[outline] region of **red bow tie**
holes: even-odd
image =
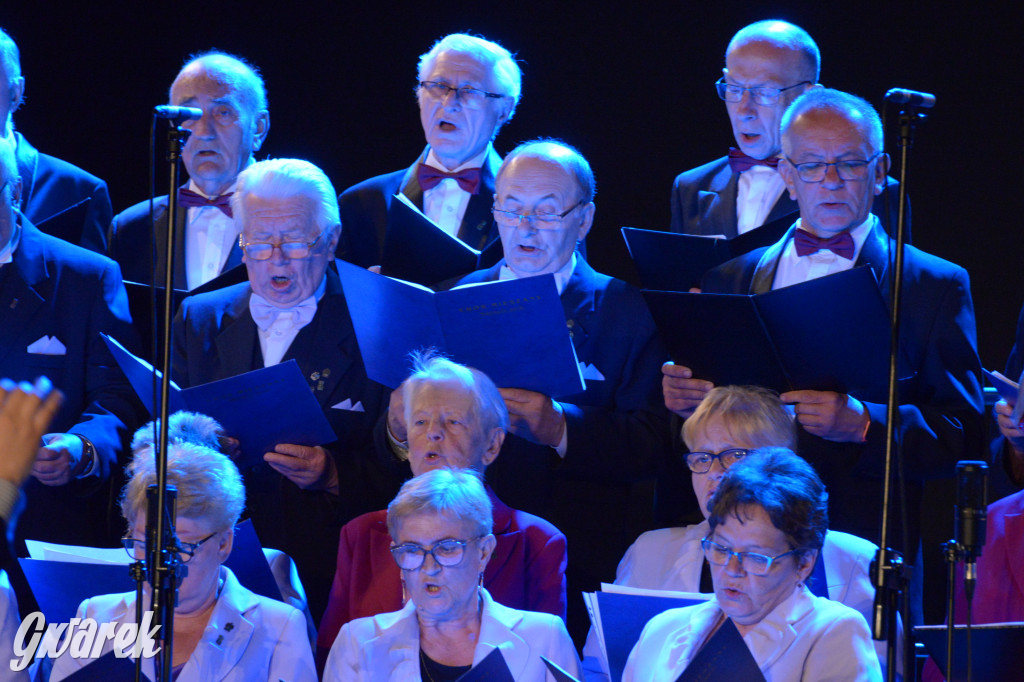
[[[820,250],[829,250],[841,257],[852,260],[855,252],[855,244],[851,235],[845,231],[830,238],[820,238],[802,229],[797,229],[794,235],[794,242],[796,253],[800,257],[812,254]]]
[[[229,218],[233,218],[233,214],[230,202],[230,198],[233,193],[228,193],[209,199],[200,194],[185,188],[180,188],[178,193],[180,205],[187,208],[213,206],[219,209]]]
[[[730,148],[728,155],[728,162],[733,172],[743,172],[756,165],[761,165],[776,169],[780,158],[774,156],[764,159],[755,159],[747,155],[737,148]]]
[[[474,195],[478,194],[481,180],[481,168],[469,168],[450,173],[421,163],[417,169],[417,178],[421,188],[425,191],[432,189],[445,178],[455,179],[462,190]]]

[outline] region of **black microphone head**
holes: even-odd
[[[957,498],[955,521],[955,540],[964,551],[968,562],[981,555],[986,537],[987,507],[987,478],[988,464],[982,461],[961,461],[956,464]]]
[[[182,106],[161,105],[154,107],[154,116],[158,118],[180,121],[198,119],[202,118],[203,112],[201,108],[196,107]]]
[[[933,94],[906,89],[898,88],[892,88],[886,93],[885,97],[886,101],[892,102],[898,104],[907,104],[921,108],[931,108],[935,106],[936,98]]]

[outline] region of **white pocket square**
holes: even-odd
[[[353,405],[350,399],[346,399],[332,406],[332,409],[336,409],[357,412],[366,412],[360,400]]]
[[[53,355],[67,355],[67,350],[63,343],[59,341],[56,337],[44,336],[31,344],[27,348],[27,352],[32,354]]]
[[[582,376],[585,380],[604,381],[605,377],[594,365],[580,361],[579,364],[580,371]]]

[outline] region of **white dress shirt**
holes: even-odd
[[[790,239],[780,256],[772,289],[777,289],[847,270],[852,269],[877,217],[871,213],[866,221],[848,231],[854,240],[855,250],[852,260],[845,259],[828,250],[821,250],[806,256],[797,256],[793,239]],[[798,219],[795,227],[800,228],[803,221]]]
[[[454,178],[444,178],[433,188],[424,192],[423,199],[424,213],[442,229],[453,237],[457,237],[471,194],[463,190]],[[445,172],[455,172],[468,168],[482,168],[491,148],[489,144],[481,153],[454,169],[447,169],[440,161],[431,148],[423,164]]]
[[[237,239],[240,231],[233,219],[229,217],[217,206],[189,207],[186,217],[185,251],[187,284],[189,291],[213,279],[220,274]],[[216,198],[207,195],[201,191],[195,183],[190,181],[189,189],[209,199]],[[234,183],[225,193],[233,192],[235,187]]]
[[[311,319],[304,319],[293,309],[287,308],[281,310],[265,330],[257,321],[257,330],[265,368],[279,363],[301,329],[308,324]],[[312,297],[317,303],[324,296],[326,285],[326,274]],[[256,293],[251,297],[258,297]],[[253,302],[250,298],[250,307]]]
[[[762,165],[755,165],[740,174],[737,192],[737,233],[742,234],[763,225],[775,204],[785,189],[785,184],[778,170]]]

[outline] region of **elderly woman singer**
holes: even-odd
[[[387,525],[392,538],[391,555],[402,572],[402,581],[409,600],[400,611],[357,619],[343,626],[331,649],[323,679],[348,682],[401,680],[442,682],[456,679],[498,648],[515,681],[548,680],[542,655],[578,677],[580,663],[562,620],[555,615],[516,610],[496,603],[481,584],[495,548],[490,500],[475,471],[435,467],[406,482],[388,508]]]
[[[172,664],[178,682],[214,680],[249,682],[256,680],[316,681],[316,675],[304,617],[292,606],[257,595],[240,585],[231,571],[222,565],[232,551],[233,529],[246,501],[240,473],[226,455],[203,446],[186,443],[174,443],[168,446],[168,484],[177,487],[177,511],[176,530],[188,575],[180,580],[175,610]],[[122,501],[122,512],[129,526],[125,546],[136,559],[145,559],[147,487],[156,482],[155,462],[151,448],[138,450],[129,468],[130,479]],[[135,622],[135,592],[94,597],[80,604],[77,616],[102,622]],[[58,682],[91,661],[64,655],[55,661],[51,681]],[[154,680],[154,659],[143,659],[143,673]],[[110,652],[115,643],[108,640],[102,654]]]

